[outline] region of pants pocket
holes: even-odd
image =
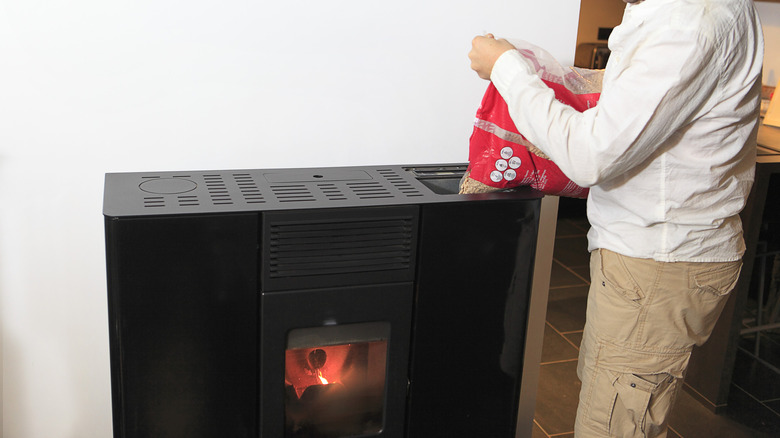
[[[645,437],[648,428],[656,429],[665,428],[665,421],[660,425],[647,423],[653,397],[665,392],[664,388],[670,385],[674,379],[667,374],[644,376],[628,373],[618,373],[603,369],[598,372],[591,400],[589,416],[592,424],[597,424],[605,436],[626,437]],[[670,406],[655,406],[656,413],[664,417]],[[658,380],[657,384],[650,380]],[[662,398],[669,400],[668,396]]]
[[[596,356],[582,370],[583,391],[581,395],[575,432],[579,432],[578,436],[621,437],[654,437],[666,430],[669,414],[676,398],[689,357],[689,352],[636,351],[607,344],[600,344],[596,349]]]
[[[617,396],[610,421],[609,433],[614,436],[631,437],[645,437],[645,424],[651,397],[658,385],[650,382],[634,374],[622,374],[616,380],[614,385]]]
[[[599,249],[600,264],[599,265],[601,282],[603,282],[602,286],[610,288],[625,300],[634,305],[639,306],[640,299],[644,298],[644,294],[634,278],[625,262],[624,256],[605,249]]]
[[[741,262],[728,262],[724,263],[709,263],[704,266],[691,269],[688,276],[689,288],[686,295],[687,300],[679,300],[680,309],[685,311],[678,310],[678,318],[686,329],[686,335],[693,344],[702,345],[709,337],[728,299],[728,295],[733,289],[738,281],[741,269]]]
[[[619,375],[609,370],[601,368],[596,368],[592,379],[587,402],[587,415],[588,421],[583,423],[588,425],[593,432],[608,435],[614,409],[618,394],[615,385]]]
[[[689,276],[689,285],[690,289],[703,296],[717,299],[729,293],[735,286],[738,280],[741,271],[742,263],[738,261],[736,262],[712,263],[705,268],[692,270]]]

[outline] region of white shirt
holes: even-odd
[[[515,50],[505,52],[494,65],[490,78],[508,104],[510,114],[520,132],[547,155],[576,183],[591,188],[586,207],[591,228],[588,234],[589,250],[605,248],[627,256],[665,261],[731,261],[740,259],[745,250],[739,213],[744,206],[753,180],[763,57],[762,29],[752,0],[647,0],[627,5],[621,25],[614,29],[609,40],[610,56],[604,75],[602,93],[598,106],[581,113],[555,100],[553,92],[543,84],[527,61]]]

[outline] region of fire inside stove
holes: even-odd
[[[387,350],[389,323],[367,323],[298,329],[289,332],[285,359],[285,384],[286,388],[285,409],[286,420],[285,437],[327,438],[355,436],[380,433],[383,429]]]

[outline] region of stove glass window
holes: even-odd
[[[383,427],[384,415],[387,349],[390,327],[385,321],[359,324],[335,325],[291,330],[288,335],[285,357],[285,438],[327,438],[361,436],[380,433]]]

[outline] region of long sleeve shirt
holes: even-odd
[[[663,261],[737,261],[745,251],[739,216],[753,181],[763,56],[762,28],[751,0],[647,0],[626,6],[622,23],[614,29],[609,39],[610,56],[605,72],[599,105],[581,113],[555,100],[554,96],[515,49],[504,53],[495,64],[490,77],[509,107],[510,114],[518,129],[561,168],[574,182],[591,188],[587,203],[589,249],[605,248],[628,256]]]

